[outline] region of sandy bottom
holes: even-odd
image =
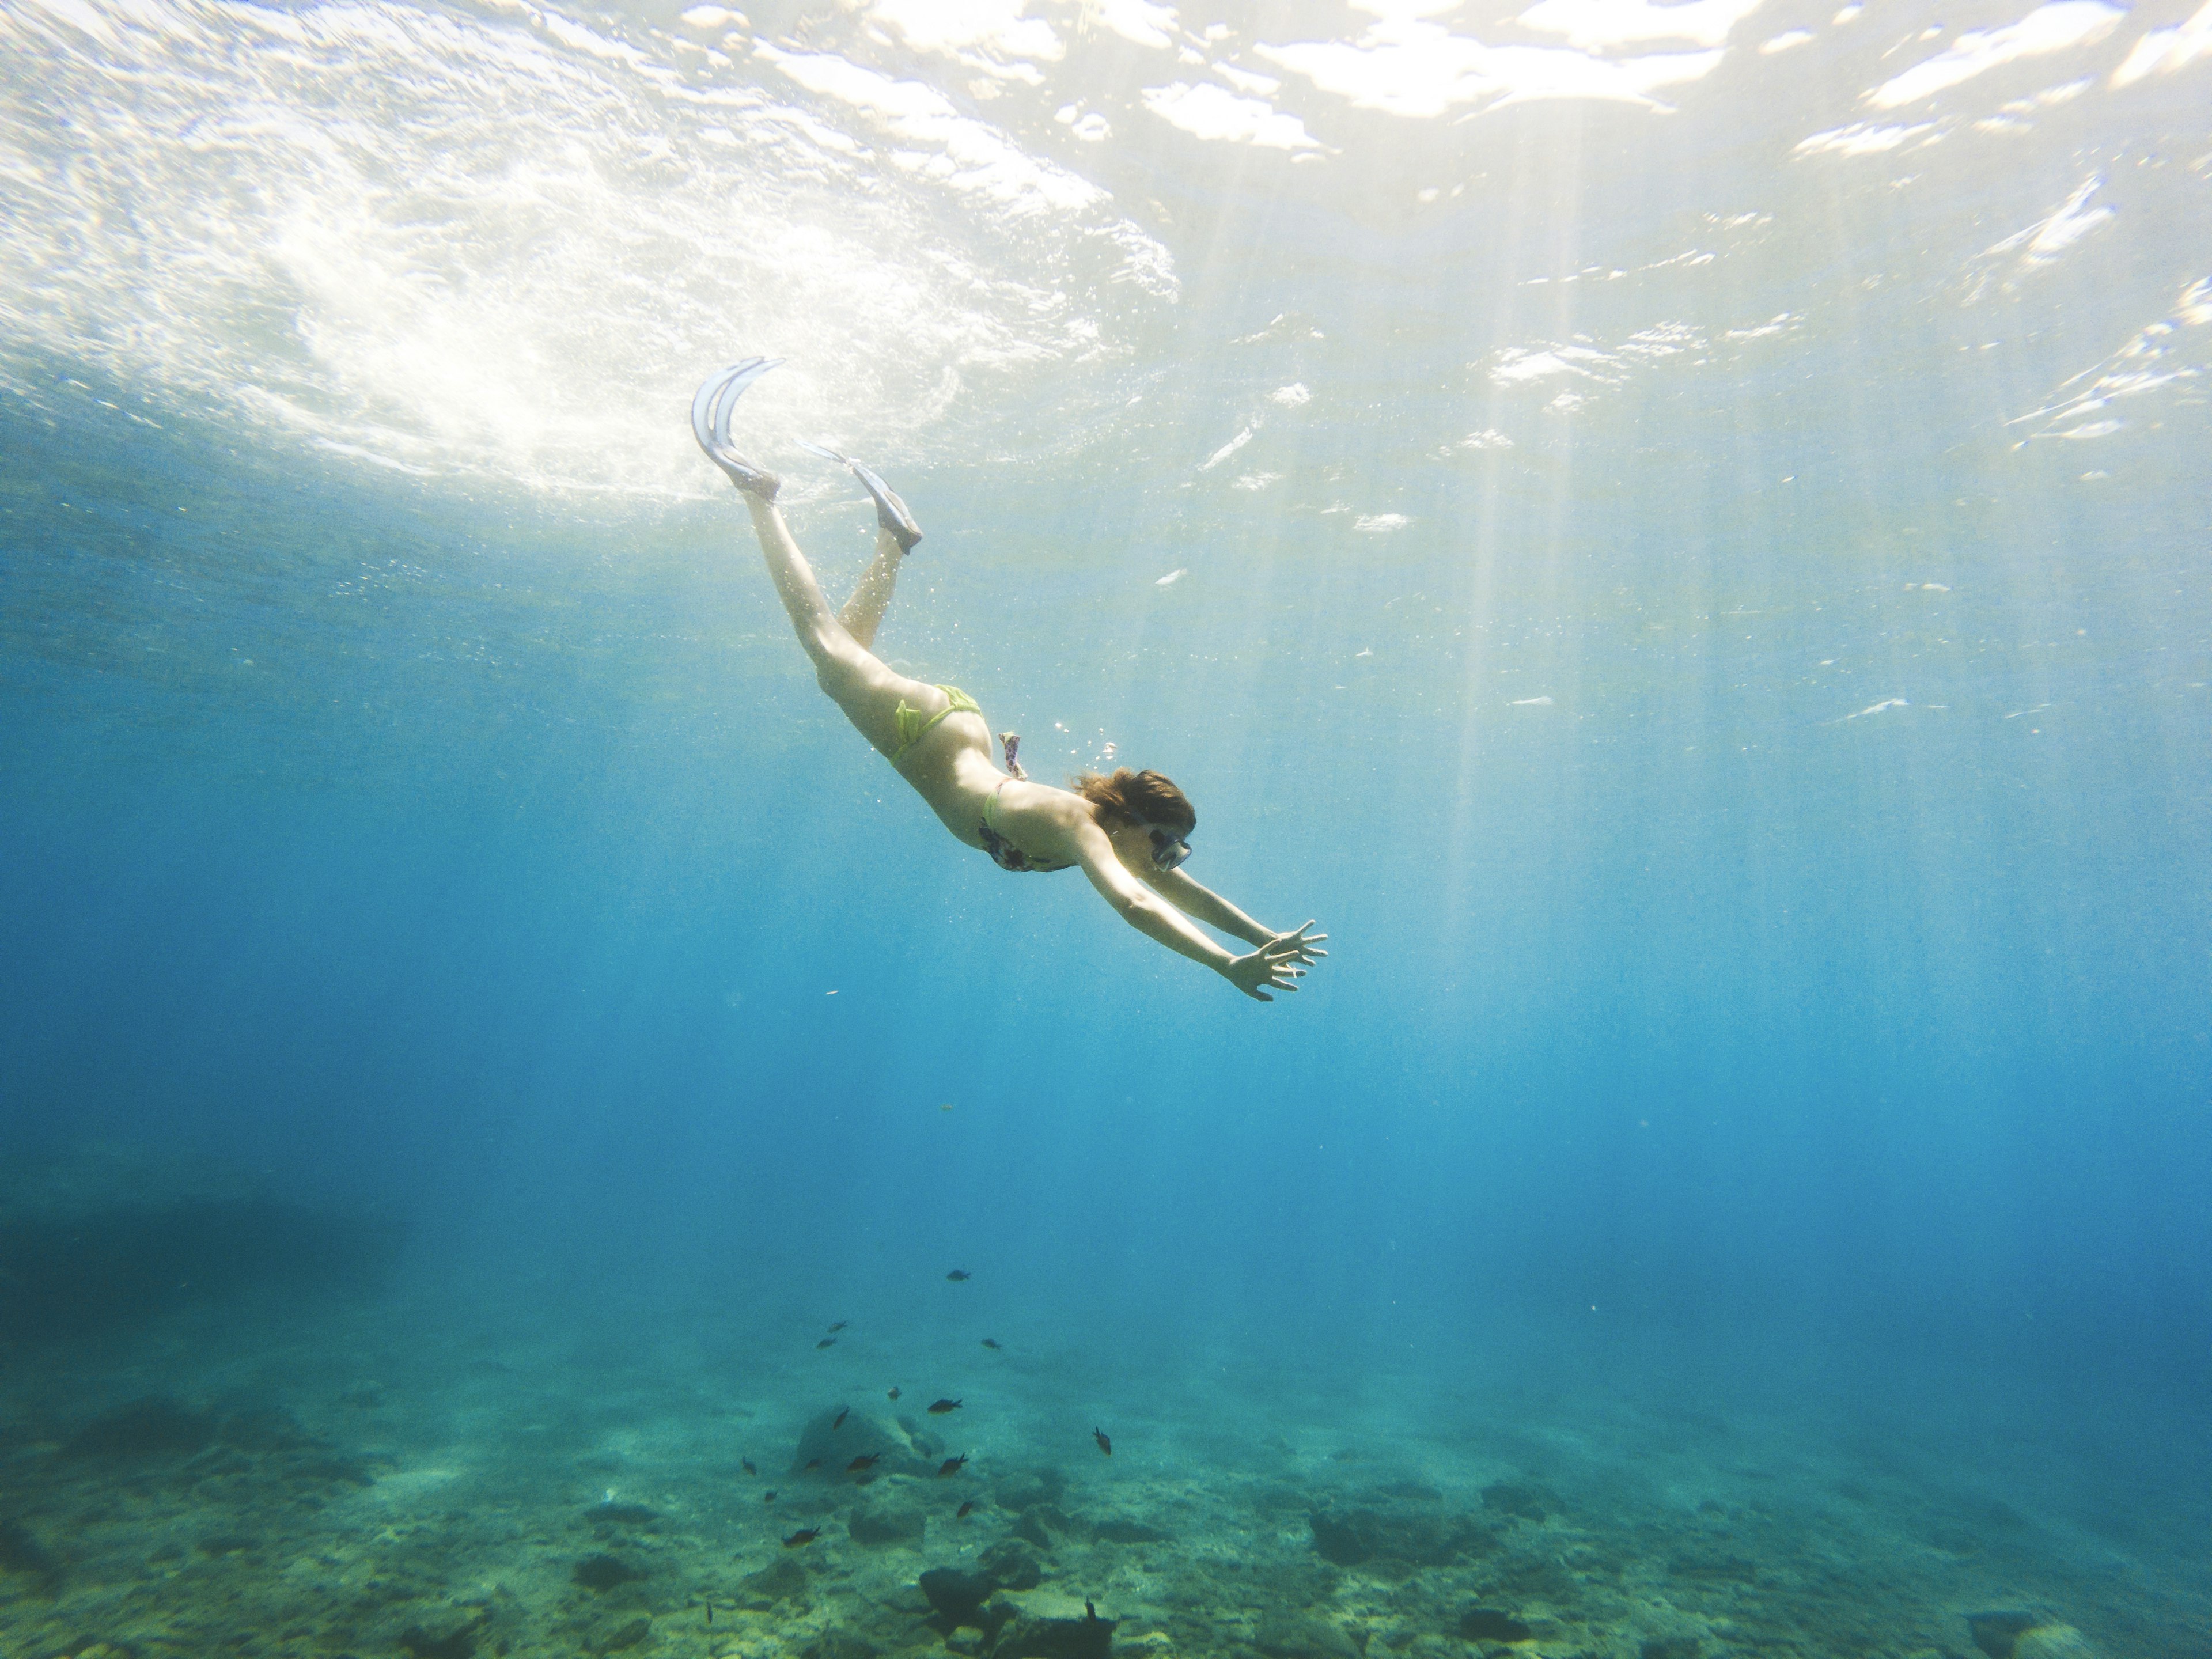
[[[1225,1655],[1239,1659],[1719,1658],[1733,1655],[2064,1659],[2212,1655],[2212,1585],[2203,1506],[2153,1498],[2094,1455],[1966,1418],[1915,1433],[1788,1407],[1685,1403],[1606,1390],[1452,1390],[1431,1379],[1375,1377],[1356,1390],[1199,1363],[1070,1388],[1066,1358],[1012,1343],[969,1361],[958,1411],[931,1415],[932,1379],[897,1376],[896,1345],[856,1331],[769,1358],[697,1339],[689,1321],[549,1339],[543,1322],[392,1304],[212,1316],[103,1345],[15,1353],[0,1370],[0,1652],[13,1659],[101,1656],[642,1655],[836,1659],[954,1652],[1005,1659]],[[939,1567],[977,1574],[936,1611],[919,1582]],[[848,1474],[845,1449],[879,1461]]]

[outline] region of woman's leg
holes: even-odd
[[[878,526],[875,558],[861,576],[838,617],[842,623],[860,646],[872,651],[876,633],[893,594],[904,552],[890,529]]]
[[[895,710],[902,700],[929,714],[945,706],[945,695],[935,688],[896,674],[873,655],[852,629],[830,609],[812,572],[774,503],[748,493],[744,495],[770,575],[801,643],[816,665],[818,683],[870,744],[888,757],[900,747]],[[881,552],[848,605],[847,612],[865,623],[870,641],[895,585],[896,546],[893,542],[891,568],[877,580],[885,562]]]

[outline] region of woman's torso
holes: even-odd
[[[1012,777],[993,763],[991,731],[981,714],[960,709],[946,715],[896,763],[900,774],[920,793],[951,833],[966,845],[989,853],[1002,868],[1051,872],[1075,864],[1069,803],[1087,816],[1088,806],[1069,792]]]

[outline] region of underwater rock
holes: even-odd
[[[1012,1530],[1012,1535],[1024,1540],[1048,1553],[1055,1547],[1061,1538],[1081,1530],[1078,1522],[1051,1503],[1041,1501],[1025,1507]]]
[[[642,1504],[608,1501],[592,1505],[586,1512],[586,1519],[596,1527],[604,1529],[617,1527],[635,1527],[647,1525],[659,1519],[658,1512]]]
[[[327,1449],[330,1443],[306,1429],[290,1412],[280,1407],[263,1407],[239,1412],[221,1420],[216,1437],[224,1445],[256,1455],[314,1449]]]
[[[1639,1644],[1638,1659],[1698,1659],[1702,1644],[1698,1638],[1688,1634],[1645,1638]]]
[[[627,1583],[642,1579],[647,1576],[645,1570],[633,1566],[611,1554],[596,1553],[581,1558],[574,1565],[572,1572],[573,1582],[599,1593],[604,1593]]]
[[[411,1626],[400,1636],[398,1644],[415,1659],[471,1659],[475,1650],[477,1625],[464,1625],[442,1638],[433,1638],[420,1626]]]
[[[1500,1482],[1482,1488],[1481,1494],[1485,1507],[1507,1516],[1540,1524],[1562,1506],[1557,1496],[1540,1487],[1526,1483]]]
[[[1129,1518],[1114,1518],[1093,1524],[1091,1530],[1094,1537],[1109,1542],[1123,1545],[1158,1544],[1171,1541],[1171,1534]]]
[[[1382,1497],[1393,1499],[1429,1502],[1441,1501],[1443,1496],[1441,1490],[1416,1480],[1401,1480],[1380,1486],[1374,1490]]]
[[[1047,1553],[1052,1552],[1054,1541],[1051,1534],[1033,1511],[1026,1511],[1019,1516],[1012,1529],[1012,1535]]]
[[[1702,1583],[1752,1585],[1760,1582],[1760,1566],[1756,1561],[1727,1552],[1681,1553],[1668,1559],[1665,1570],[1669,1577]]]
[[[1000,1540],[985,1550],[978,1559],[978,1567],[1005,1589],[1020,1591],[1036,1588],[1044,1581],[1042,1565],[1025,1544],[1012,1538]]]
[[[1467,1640],[1513,1643],[1528,1639],[1532,1634],[1530,1626],[1499,1610],[1485,1607],[1468,1609],[1460,1620],[1457,1632]]]
[[[1582,1590],[1576,1575],[1555,1557],[1548,1554],[1516,1554],[1492,1565],[1492,1591],[1507,1593],[1520,1600],[1552,1601],[1563,1607],[1573,1603]]]
[[[1026,1614],[1017,1617],[1002,1630],[988,1650],[988,1659],[1110,1659],[1112,1632],[1118,1621],[1091,1616],[1079,1620],[1033,1617]]]
[[[645,1641],[651,1632],[651,1620],[646,1616],[638,1616],[628,1620],[599,1640],[594,1645],[594,1651],[602,1654],[625,1650],[637,1646]]]
[[[919,1545],[925,1540],[926,1514],[919,1506],[898,1504],[880,1504],[871,1505],[856,1505],[848,1518],[848,1531],[854,1541],[866,1546]]]
[[[210,1413],[192,1412],[167,1396],[149,1396],[94,1418],[62,1446],[63,1455],[69,1457],[134,1460],[198,1453],[215,1442],[217,1425]]]
[[[264,1407],[219,1418],[214,1413],[194,1411],[166,1396],[149,1396],[101,1414],[83,1425],[60,1448],[64,1457],[125,1464],[189,1457],[184,1472],[195,1480],[258,1473],[297,1488],[343,1483],[368,1487],[374,1479],[362,1466],[302,1426],[288,1411]]]
[[[2025,1612],[2007,1610],[1966,1615],[1973,1645],[1990,1659],[2095,1659],[2095,1650],[2079,1630],[2065,1623],[2045,1620]]]
[[[1354,1521],[1315,1511],[1309,1517],[1317,1553],[1332,1564],[1343,1566],[1356,1565],[1370,1559],[1376,1552]]]
[[[362,1211],[319,1209],[284,1200],[245,1171],[137,1147],[111,1146],[11,1158],[0,1167],[0,1337],[84,1334],[257,1285],[354,1286],[378,1279],[396,1256],[399,1233],[390,1219]]]
[[[864,1484],[890,1474],[933,1474],[937,1465],[916,1449],[905,1428],[880,1418],[841,1406],[819,1411],[803,1428],[791,1465],[790,1474],[848,1484]],[[877,1462],[864,1470],[854,1471],[848,1466],[858,1457],[873,1457]]]
[[[40,1545],[27,1527],[13,1521],[0,1521],[0,1572],[29,1575],[37,1577],[50,1589],[59,1583],[62,1575],[58,1564]]]
[[[1270,1659],[1358,1659],[1359,1649],[1351,1636],[1340,1626],[1325,1620],[1307,1615],[1267,1614],[1258,1620],[1252,1644]]]
[[[1055,1503],[1065,1494],[1065,1478],[1057,1469],[1041,1468],[1009,1475],[999,1482],[994,1491],[994,1500],[1001,1509],[1018,1513],[1039,1504]]]
[[[365,1488],[374,1485],[374,1478],[358,1460],[340,1451],[331,1442],[307,1429],[288,1411],[279,1407],[259,1407],[237,1413],[219,1420],[216,1444],[225,1453],[244,1454],[259,1461],[260,1472],[295,1486],[348,1484]],[[250,1466],[243,1456],[230,1460],[240,1470]]]
[[[2018,1639],[2040,1622],[2036,1616],[2022,1611],[1993,1611],[1966,1615],[1972,1644],[1990,1659],[2012,1659]]]
[[[920,1576],[919,1586],[933,1611],[955,1624],[981,1627],[982,1606],[999,1589],[997,1581],[987,1574],[965,1571],[957,1568],[943,1567],[928,1570]]]
[[[805,1601],[809,1587],[807,1575],[799,1562],[790,1556],[779,1557],[769,1565],[739,1580],[741,1604],[756,1610],[763,1610],[780,1601],[790,1600]]]
[[[366,1488],[374,1485],[374,1478],[359,1461],[343,1455],[329,1455],[293,1463],[283,1475],[293,1486],[307,1486],[343,1484]]]
[[[2039,1625],[2020,1635],[2014,1645],[2012,1659],[2096,1659],[2096,1650],[2078,1629],[2069,1625],[2052,1623]]]
[[[1497,1540],[1486,1528],[1470,1522],[1428,1514],[1407,1515],[1370,1509],[1352,1509],[1340,1511],[1316,1510],[1309,1517],[1317,1554],[1334,1565],[1352,1566],[1378,1560],[1427,1567],[1448,1565],[1462,1554],[1490,1554],[1498,1548]]]
[[[880,1650],[872,1644],[833,1624],[823,1629],[819,1637],[803,1650],[801,1659],[877,1659]]]

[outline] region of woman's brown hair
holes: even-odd
[[[1154,770],[1136,771],[1121,767],[1109,776],[1088,772],[1077,777],[1071,785],[1074,792],[1092,804],[1103,819],[1130,823],[1150,823],[1173,830],[1185,838],[1195,830],[1195,812],[1184,793],[1169,778]]]

